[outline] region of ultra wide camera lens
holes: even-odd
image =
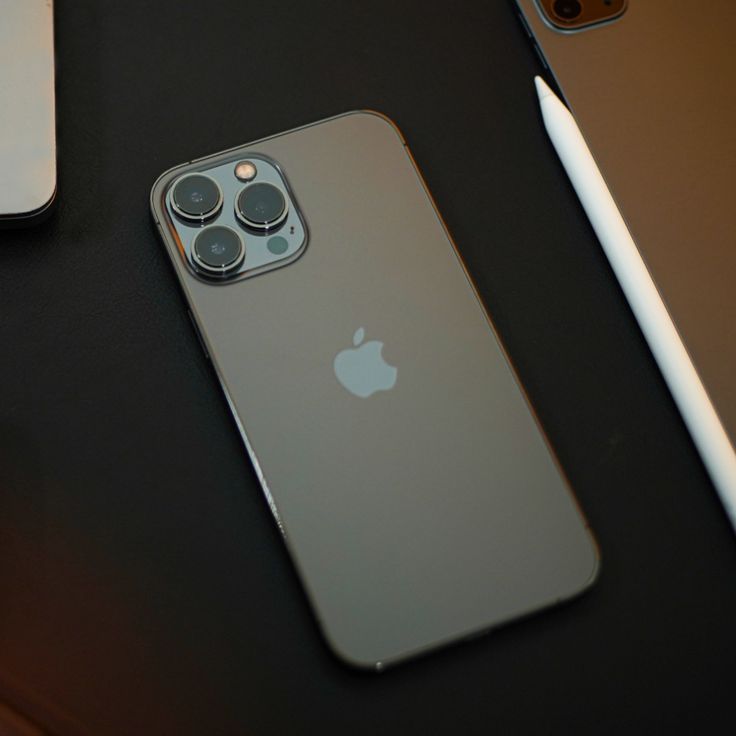
[[[552,7],[553,11],[558,18],[564,21],[572,21],[579,17],[582,12],[582,6],[580,0],[555,0]]]
[[[221,208],[223,199],[221,191],[217,183],[211,177],[196,173],[183,176],[175,184],[171,193],[171,205],[176,214],[186,220],[200,222],[214,216]]]
[[[191,252],[192,258],[196,266],[212,275],[222,276],[237,268],[242,263],[245,253],[241,237],[232,228],[216,225],[204,229],[198,234],[193,243]]]
[[[279,188],[269,183],[259,182],[245,187],[238,196],[236,203],[236,215],[247,227],[261,231],[273,230],[283,223],[288,213],[288,206],[286,198]]]

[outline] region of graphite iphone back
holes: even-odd
[[[269,503],[327,640],[340,657],[355,665],[378,668],[571,597],[593,582],[598,565],[595,545],[399,132],[381,115],[357,111],[174,168],[157,180],[152,193],[153,213],[204,344],[224,390]],[[217,177],[223,193],[222,214],[211,222],[226,222],[245,242],[245,269],[233,280],[207,278],[193,260],[185,225],[172,209],[172,185],[193,171]],[[292,211],[275,241],[231,218],[244,186],[235,175],[237,163],[241,180],[252,178],[251,164],[282,180]],[[288,255],[274,267],[262,267],[264,237]],[[292,252],[284,243],[296,237]]]
[[[736,58],[733,36],[736,25],[736,4],[731,0],[716,0],[703,4],[666,0],[615,0],[623,12],[611,21],[572,32],[551,24],[542,7],[550,0],[516,0],[576,120],[623,215],[674,324],[732,443],[736,444],[736,222],[734,214],[736,155]],[[600,0],[561,3],[557,8],[564,12],[606,12],[613,4]]]

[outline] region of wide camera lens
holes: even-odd
[[[582,12],[582,6],[579,0],[556,0],[553,4],[553,11],[558,18],[565,21],[572,21],[579,17]]]
[[[219,210],[222,204],[222,193],[217,183],[211,177],[201,174],[188,174],[179,179],[174,186],[171,195],[171,201],[172,207],[177,214],[186,220],[201,222],[215,215]]]
[[[288,213],[287,201],[281,190],[272,184],[262,182],[249,185],[243,189],[237,199],[236,206],[236,215],[247,227],[262,231],[272,230],[282,224]]]
[[[235,269],[242,263],[244,256],[244,248],[241,238],[235,231],[228,227],[214,225],[204,229],[196,237],[192,246],[192,259],[197,266],[210,274],[221,276]]]

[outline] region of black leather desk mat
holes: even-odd
[[[59,734],[315,734],[327,729],[350,734],[464,733],[703,733],[720,718],[729,718],[736,646],[736,546],[724,514],[600,249],[542,130],[531,79],[539,64],[508,3],[332,2],[288,3],[57,2],[59,202],[55,215],[37,230],[0,232],[0,685],[3,699]],[[149,220],[148,192],[157,174],[176,163],[360,106],[381,110],[399,123],[442,210],[598,537],[604,558],[600,581],[588,595],[570,604],[376,677],[350,671],[333,659],[318,634],[216,383],[193,333],[172,273]]]

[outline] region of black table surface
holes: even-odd
[[[731,714],[732,683],[736,680],[736,543],[719,502],[615,279],[542,129],[532,79],[541,67],[508,2],[346,2],[274,3],[57,0],[56,7],[59,191],[55,215],[34,230],[0,231],[0,698],[54,734],[315,734],[327,729],[350,734],[466,733],[537,734],[705,733]],[[352,671],[333,658],[320,637],[214,377],[192,331],[176,282],[148,215],[148,191],[159,173],[177,163],[354,108],[375,108],[395,120],[406,137],[602,546],[602,574],[593,590],[571,603],[376,676]]]

